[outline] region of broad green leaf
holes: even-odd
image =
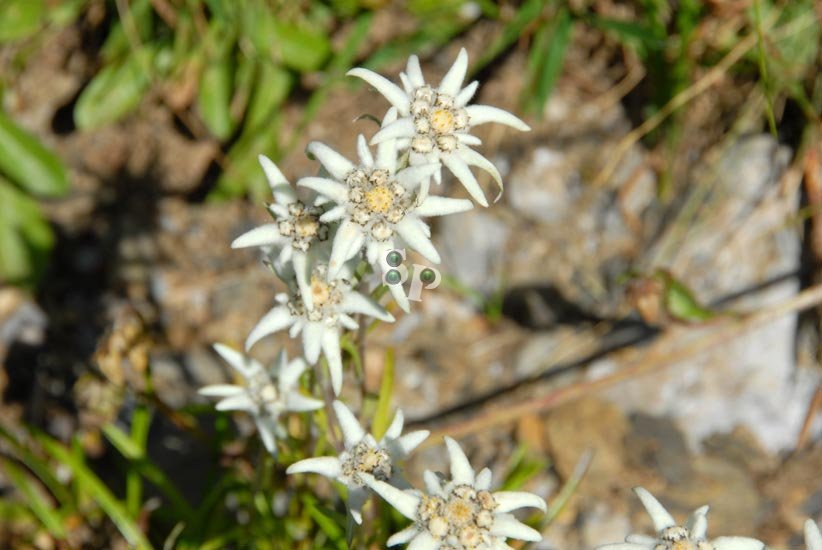
[[[301,72],[308,72],[319,69],[328,57],[331,48],[329,39],[325,33],[318,32],[289,23],[278,21],[274,21],[271,27],[273,35],[269,37],[276,59],[286,66]]]
[[[63,539],[66,535],[60,515],[57,511],[32,481],[29,475],[13,461],[0,456],[0,463],[4,472],[11,483],[21,492],[32,511],[53,536],[58,539]]]
[[[40,28],[44,14],[45,8],[43,0],[1,0],[0,5],[0,43],[13,41],[22,39],[32,35]]]
[[[390,424],[391,419],[390,414],[393,391],[393,387],[395,364],[395,356],[393,347],[386,349],[382,378],[377,407],[372,425],[372,433],[377,440],[381,439]]]
[[[231,30],[225,27],[222,21],[215,19],[209,29],[205,49],[206,53],[205,66],[200,80],[197,101],[197,105],[201,118],[213,136],[225,141],[232,133],[235,127],[231,114],[231,104],[234,87],[235,75],[235,69],[233,56],[234,40]]]
[[[19,283],[23,281],[29,277],[33,267],[24,242],[19,234],[14,227],[0,222],[0,282]]]
[[[79,486],[83,488],[84,492],[90,495],[117,527],[120,532],[129,543],[137,548],[146,549],[153,548],[139,527],[129,516],[123,504],[119,501],[105,484],[86,466],[81,457],[68,450],[61,444],[47,435],[40,433],[35,436],[45,450],[54,458],[71,469]]]
[[[57,156],[46,148],[33,136],[19,127],[4,113],[0,111],[0,173],[5,175],[22,188],[34,194],[45,197],[54,197],[62,195],[69,189],[69,183],[66,170]]]
[[[150,76],[145,70],[152,66],[153,50],[144,49],[120,61],[114,62],[104,67],[92,80],[81,93],[74,110],[74,119],[78,128],[85,129],[97,128],[117,121],[137,107],[151,82]]]
[[[48,223],[43,217],[36,202],[31,198],[0,177],[0,279],[16,284],[30,284],[35,282],[45,268],[49,253],[53,245],[53,234]]]
[[[253,92],[251,97],[246,116],[245,124],[249,131],[268,131],[265,127],[279,108],[288,96],[294,81],[292,74],[286,70],[264,59],[259,64],[259,69]]]

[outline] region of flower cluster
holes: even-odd
[[[246,386],[218,385],[202,388],[201,395],[222,398],[217,409],[246,411],[253,416],[267,451],[277,455],[277,440],[286,438],[280,415],[322,409],[324,402],[300,393],[298,382],[307,365],[316,365],[324,355],[334,396],[340,395],[344,378],[342,353],[344,332],[357,330],[365,317],[393,323],[395,317],[372,297],[361,292],[368,274],[377,274],[392,257],[400,256],[399,247],[411,248],[433,264],[440,261],[426,218],[462,213],[473,208],[474,202],[431,194],[431,181],[441,183],[443,165],[450,171],[479,205],[489,205],[470,167],[486,170],[502,190],[501,175],[491,162],[472,148],[482,143],[469,131],[480,123],[497,122],[525,131],[530,128],[511,113],[485,105],[468,105],[479,83],[462,84],[469,65],[464,48],[437,88],[424,80],[416,55],[409,59],[406,72],[400,74],[402,88],[364,68],[348,72],[373,85],[391,104],[371,141],[360,135],[356,141],[357,160],[348,159],[324,143],[311,142],[305,150],[320,166],[319,174],[300,178],[293,187],[274,163],[263,155],[259,159],[274,198],[268,209],[274,221],[251,230],[232,241],[233,248],[259,247],[267,263],[287,289],[275,297],[276,303],[251,330],[245,342],[246,352],[266,336],[282,331],[302,339],[302,358],[289,362],[283,353],[269,372],[251,358],[218,343],[214,348],[246,380]],[[450,438],[445,439],[451,462],[451,480],[445,481],[430,472],[425,473],[426,492],[413,491],[402,475],[401,462],[430,434],[425,429],[402,435],[404,417],[400,410],[380,439],[366,432],[346,405],[337,399],[331,406],[344,440],[336,456],[315,456],[290,464],[287,474],[316,473],[338,481],[348,489],[347,503],[352,521],[363,523],[362,506],[373,490],[415,523],[389,540],[389,546],[406,542],[416,549],[504,549],[509,536],[531,541],[542,539],[537,531],[517,521],[510,512],[523,507],[547,508],[539,496],[520,492],[490,492],[491,474],[487,468],[476,475],[458,444]],[[388,287],[398,307],[407,312],[410,304],[400,283]]]
[[[253,229],[233,240],[233,248],[257,247],[287,290],[275,296],[276,303],[254,326],[245,340],[246,352],[264,337],[283,331],[302,340],[302,357],[290,361],[282,351],[270,369],[226,345],[215,344],[215,351],[245,380],[245,385],[221,384],[201,388],[202,396],[221,398],[215,408],[224,411],[244,411],[252,416],[266,450],[276,457],[279,443],[288,438],[281,416],[320,410],[327,402],[306,394],[299,382],[307,368],[324,357],[333,394],[339,397],[343,384],[343,339],[369,318],[392,323],[395,317],[371,295],[362,292],[368,276],[400,262],[402,247],[410,248],[432,263],[440,262],[426,218],[456,214],[472,209],[474,201],[433,195],[431,183],[441,184],[443,165],[478,205],[489,206],[486,197],[471,168],[478,168],[489,174],[502,192],[502,178],[493,163],[474,149],[482,143],[470,130],[491,121],[526,132],[530,128],[516,116],[495,107],[470,104],[479,82],[464,84],[469,62],[464,48],[437,87],[425,81],[417,56],[410,57],[398,85],[376,73],[359,67],[348,72],[370,84],[391,103],[371,140],[361,135],[356,140],[357,159],[350,160],[322,142],[311,142],[305,150],[320,165],[318,174],[300,178],[293,186],[269,158],[259,157],[274,200],[268,207],[274,221]],[[476,473],[457,441],[444,437],[450,461],[450,477],[425,470],[423,490],[412,488],[403,476],[402,463],[430,434],[426,429],[403,434],[404,415],[399,409],[383,435],[368,434],[349,407],[335,399],[325,413],[337,421],[342,438],[334,456],[315,456],[296,461],[287,467],[286,474],[321,474],[346,487],[350,525],[364,523],[363,508],[369,496],[379,495],[412,523],[387,539],[388,546],[406,544],[413,550],[493,550],[509,548],[506,540],[541,541],[541,533],[516,519],[512,512],[525,507],[546,511],[546,501],[531,492],[492,491],[492,475],[488,467]],[[681,526],[647,490],[636,487],[635,492],[654,523],[655,536],[630,534],[624,542],[600,546],[600,550],[765,550],[763,542],[747,537],[707,538],[707,506],[699,507]],[[809,519],[804,526],[807,550],[822,550],[822,536],[816,523]],[[397,306],[407,312],[410,304],[400,283],[387,286]]]

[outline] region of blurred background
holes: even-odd
[[[252,251],[231,251],[230,240],[265,220],[268,189],[256,156],[269,155],[292,181],[317,170],[302,152],[316,138],[352,156],[356,133],[372,134],[387,105],[380,95],[344,73],[362,65],[395,79],[410,54],[419,54],[426,77],[436,83],[464,46],[470,54],[469,78],[481,80],[477,101],[514,111],[534,128],[526,135],[496,126],[478,128],[483,153],[501,169],[507,188],[498,204],[441,220],[433,227],[445,282],[392,325],[382,325],[369,336],[361,388],[373,398],[391,372],[394,400],[414,425],[436,432],[408,466],[409,479],[418,484],[422,468],[445,468],[442,433],[462,440],[475,467],[489,466],[508,487],[523,487],[550,500],[541,548],[586,549],[650,527],[629,488],[643,484],[678,518],[709,502],[711,533],[753,535],[778,548],[802,548],[801,521],[822,518],[822,399],[819,361],[822,266],[822,195],[820,5],[812,0],[574,0],[476,1],[444,0],[0,0],[0,546],[10,548],[124,548],[131,542],[170,548],[339,548],[331,520],[341,512],[326,501],[291,503],[280,464],[264,463],[246,418],[216,413],[195,390],[231,377],[209,346],[218,341],[238,346],[281,289]],[[254,350],[257,357],[270,360],[281,345],[299,353],[287,338],[271,338]],[[446,180],[440,192],[462,198],[464,189]]]

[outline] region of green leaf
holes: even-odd
[[[65,26],[74,22],[79,16],[86,6],[87,0],[63,0],[56,5],[51,6],[47,13],[47,17],[50,22],[60,26]]]
[[[75,106],[74,119],[78,128],[85,129],[97,128],[117,121],[137,107],[151,82],[150,75],[146,72],[146,68],[152,66],[153,50],[144,49],[118,62],[113,62],[102,69],[91,81],[81,93]]]
[[[81,457],[68,450],[64,446],[45,434],[38,433],[35,437],[47,452],[57,460],[72,470],[77,483],[86,493],[90,495],[117,527],[120,532],[129,543],[137,548],[146,549],[152,548],[151,544],[137,525],[129,516],[123,505],[97,476],[85,465]]]
[[[303,499],[304,504],[310,516],[320,529],[329,538],[333,545],[341,550],[345,550],[347,546],[345,538],[345,529],[341,526],[346,521],[340,515],[332,511],[318,506],[312,497],[306,495]]]
[[[25,244],[19,234],[16,232],[14,227],[4,224],[0,224],[0,281],[5,281],[11,283],[19,283],[28,278],[33,268]]]
[[[372,433],[377,440],[381,439],[390,424],[391,418],[389,417],[393,392],[393,387],[395,364],[395,358],[394,349],[390,347],[386,349],[382,378],[377,407],[372,425]]]
[[[235,125],[230,114],[234,75],[234,66],[230,55],[226,54],[208,61],[200,81],[197,106],[202,119],[209,131],[218,139],[225,140],[232,134]]]
[[[266,131],[265,127],[287,97],[294,82],[294,78],[291,73],[263,58],[259,65],[259,70],[254,89],[247,111],[245,124],[250,132]]]
[[[43,147],[36,138],[16,125],[5,113],[0,112],[0,172],[6,175],[16,184],[34,194],[46,197],[54,197],[63,195],[69,189],[69,183],[66,170],[57,156],[52,152]]]
[[[242,195],[249,191],[253,197],[261,198],[268,196],[270,192],[258,162],[258,155],[263,154],[271,158],[277,158],[279,152],[278,141],[278,133],[275,120],[265,132],[245,132],[241,138],[232,146],[228,153],[228,166],[218,179],[215,189],[208,195],[208,200],[221,200]]]
[[[0,425],[0,438],[4,439],[13,448],[16,455],[40,480],[63,506],[70,506],[73,500],[70,492],[63,483],[60,482],[52,472],[48,463],[44,460],[34,454],[31,450],[30,445],[19,441],[6,427]]]
[[[271,28],[273,34],[270,38],[275,58],[284,65],[300,72],[309,72],[318,69],[328,57],[331,47],[328,36],[324,33],[301,27],[292,23],[273,21]]]
[[[567,9],[561,9],[553,23],[540,29],[537,43],[531,53],[531,64],[533,68],[532,81],[532,94],[528,99],[529,108],[542,116],[547,101],[554,88],[562,70],[566,50],[570,40],[573,22]]]
[[[53,234],[47,221],[43,218],[35,201],[0,177],[0,278],[15,284],[35,283],[45,268],[49,253],[53,245]]]
[[[716,316],[716,313],[702,306],[688,287],[668,273],[661,270],[655,274],[657,278],[661,279],[664,284],[664,301],[667,312],[676,319],[695,322],[708,320]]]
[[[147,428],[144,424],[145,420],[137,416],[136,420],[133,420],[132,430],[134,435],[130,436],[114,424],[108,424],[103,427],[103,433],[112,444],[129,462],[130,467],[137,473],[160,489],[167,498],[177,513],[187,520],[194,518],[194,512],[190,505],[162,470],[149,461],[145,453],[145,435]],[[143,441],[142,445],[137,441],[138,437]]]
[[[526,0],[520,7],[512,19],[504,27],[501,35],[495,40],[489,44],[484,53],[470,68],[469,75],[473,75],[481,70],[495,59],[510,46],[520,39],[527,26],[539,16],[545,6],[544,0]]]
[[[53,536],[58,539],[63,539],[66,535],[60,515],[32,481],[29,475],[13,461],[4,457],[0,457],[0,462],[8,479],[23,495],[32,511]]]
[[[22,39],[32,35],[39,30],[44,14],[45,8],[43,0],[1,0],[0,5],[0,42],[8,42]]]

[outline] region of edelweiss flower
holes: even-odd
[[[438,216],[467,211],[474,206],[469,200],[430,196],[418,198],[417,189],[422,181],[430,176],[438,167],[434,164],[424,164],[397,170],[396,140],[383,141],[378,147],[375,159],[361,134],[358,139],[359,165],[355,165],[327,146],[318,142],[309,143],[308,149],[330,174],[331,178],[309,177],[300,179],[297,185],[309,188],[337,204],[319,218],[321,222],[341,221],[332,246],[329,274],[333,278],[344,262],[353,257],[365,246],[368,261],[374,266],[387,251],[394,249],[397,235],[431,262],[439,263],[440,257],[429,238],[430,230],[420,217],[427,216]],[[385,119],[392,120],[397,114],[392,108]]]
[[[706,515],[709,509],[707,505],[696,509],[683,526],[677,525],[674,519],[657,500],[645,489],[638,487],[634,490],[651,518],[657,533],[656,538],[643,535],[630,535],[626,538],[626,542],[599,546],[597,550],[765,550],[765,544],[752,538],[740,537],[720,537],[711,541],[706,540],[707,522]]]
[[[388,546],[406,543],[415,550],[505,549],[510,547],[504,542],[508,537],[529,541],[538,541],[542,539],[540,533],[515,519],[509,512],[524,507],[533,507],[545,511],[546,505],[543,499],[532,493],[503,491],[490,493],[491,473],[487,467],[476,475],[462,450],[453,439],[446,437],[445,441],[449,452],[452,479],[445,483],[435,474],[429,471],[424,472],[426,493],[413,490],[401,490],[372,476],[362,475],[366,484],[404,515],[414,521],[412,525],[388,538]]]
[[[343,434],[344,450],[336,457],[319,457],[306,459],[291,465],[287,470],[288,474],[312,472],[340,481],[348,488],[348,508],[353,518],[358,524],[362,523],[361,509],[367,497],[366,489],[361,476],[368,473],[378,480],[400,483],[398,462],[405,459],[430,433],[426,430],[415,431],[401,436],[404,421],[402,412],[398,409],[391,424],[380,441],[365,432],[349,409],[341,401],[334,401],[333,405]]]
[[[371,140],[372,144],[399,138],[410,147],[410,165],[429,163],[444,164],[463,185],[471,196],[483,206],[489,206],[482,190],[469,167],[475,166],[488,172],[502,189],[501,176],[493,163],[469,147],[481,144],[480,140],[468,132],[472,127],[489,122],[498,122],[522,131],[530,130],[529,126],[512,114],[498,108],[484,105],[468,105],[478,86],[476,81],[461,89],[468,65],[467,51],[463,48],[436,89],[424,81],[417,56],[413,55],[408,60],[406,72],[399,74],[404,88],[399,87],[377,73],[361,68],[354,68],[346,74],[361,78],[378,90],[398,111],[401,118],[384,126]],[[441,180],[441,175],[438,169],[433,175],[438,184]],[[423,195],[427,194],[428,178],[423,183]]]
[[[805,521],[804,529],[805,539],[807,550],[822,550],[822,535],[816,523],[813,520],[809,519]]]
[[[322,208],[301,202],[292,187],[275,164],[263,154],[258,159],[263,169],[275,200],[268,208],[275,219],[275,223],[265,224],[251,230],[236,238],[231,244],[232,248],[240,248],[256,246],[268,249],[274,260],[273,264],[278,273],[285,279],[291,278],[284,270],[290,262],[302,293],[308,297],[307,308],[312,309],[308,287],[308,274],[310,262],[307,254],[314,243],[327,241],[329,234],[329,225],[319,220],[323,212]]]
[[[286,434],[278,421],[280,415],[285,412],[302,412],[315,410],[323,407],[323,402],[300,394],[296,386],[298,379],[307,366],[300,357],[289,362],[284,350],[280,353],[276,361],[268,371],[257,361],[225,345],[215,343],[214,348],[220,356],[246,380],[246,386],[223,384],[206,386],[199,390],[199,395],[222,398],[216,405],[216,410],[227,411],[246,411],[252,415],[266,449],[272,454],[277,455],[275,437],[283,438]]]
[[[338,396],[342,383],[342,366],[340,344],[340,326],[354,331],[359,326],[349,314],[361,313],[388,322],[394,322],[394,317],[370,298],[352,290],[349,280],[342,278],[327,278],[327,264],[317,264],[313,269],[308,285],[313,308],[307,309],[305,295],[298,289],[294,289],[288,294],[278,294],[275,298],[279,304],[262,317],[248,335],[245,345],[246,351],[265,336],[288,328],[292,339],[301,333],[305,358],[312,365],[316,363],[322,350],[328,362],[330,376],[334,394]]]

